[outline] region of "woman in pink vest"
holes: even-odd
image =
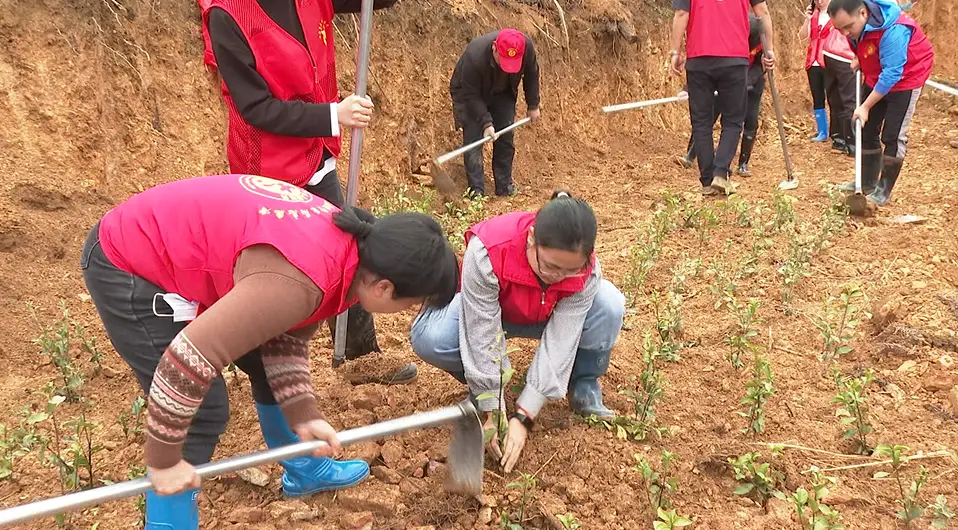
[[[512,470],[525,443],[528,430],[546,401],[568,397],[571,408],[581,416],[614,417],[615,413],[604,406],[598,380],[608,369],[611,350],[618,339],[625,310],[624,297],[613,284],[602,278],[599,263],[594,253],[597,224],[593,211],[586,202],[559,191],[539,212],[513,212],[478,223],[466,233],[467,249],[463,258],[461,291],[447,307],[426,308],[414,322],[411,333],[412,347],[423,360],[444,370],[469,387],[481,410],[486,412],[487,427],[493,425],[491,411],[507,408],[500,401],[500,370],[509,368],[504,335],[539,339],[539,345],[526,374],[525,385],[515,404],[504,442],[504,453],[495,442],[489,445],[508,473]]]
[[[336,432],[322,419],[311,384],[308,343],[320,323],[357,302],[370,312],[394,313],[418,304],[445,306],[454,296],[459,278],[456,257],[435,220],[423,214],[403,213],[378,219],[359,209],[342,210],[294,185],[263,177],[247,175],[217,175],[172,182],[142,192],[106,213],[89,234],[81,256],[84,279],[114,348],[132,369],[148,399],[145,453],[148,473],[156,491],[147,494],[146,528],[152,530],[198,530],[197,498],[199,482],[194,466],[209,462],[229,418],[229,402],[221,371],[232,363],[248,375],[265,442],[270,449],[306,439],[323,439],[337,449]],[[332,450],[281,462],[283,492],[291,497],[350,486],[364,479],[370,470],[365,462],[338,462],[328,458]]]
[[[812,94],[814,114],[817,130],[817,134],[812,138],[812,142],[822,142],[829,138],[829,130],[828,117],[825,109],[826,101],[826,72],[823,51],[825,40],[832,27],[827,11],[829,0],[812,0],[806,11],[806,17],[798,37],[809,40],[805,64],[809,86]]]
[[[846,37],[829,22],[827,24],[830,29],[823,38],[822,51],[826,73],[826,95],[830,112],[832,148],[854,157],[854,128],[851,122],[851,116],[855,108],[856,81],[854,72],[850,66],[855,57]]]

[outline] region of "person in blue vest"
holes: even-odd
[[[616,414],[604,405],[598,379],[607,373],[612,348],[619,338],[625,311],[624,295],[602,275],[594,250],[598,224],[590,205],[563,192],[555,192],[552,199],[537,212],[512,212],[478,223],[466,232],[467,249],[462,262],[461,289],[450,305],[438,310],[426,309],[415,319],[410,335],[413,349],[423,360],[447,372],[467,386],[485,415],[486,428],[494,426],[493,411],[507,409],[499,397],[502,389],[500,371],[510,369],[505,336],[537,338],[539,342],[501,444],[495,436],[489,447],[508,473],[515,467],[532,425],[546,401],[567,397],[574,412],[587,417],[612,418]]]
[[[762,0],[729,0],[718,2],[711,0],[673,0],[674,15],[672,30],[670,58],[670,72],[678,76],[685,72],[689,90],[690,117],[703,195],[728,194],[734,191],[731,181],[731,165],[744,128],[747,106],[747,83],[750,53],[749,42],[749,9],[762,21],[765,47],[762,61],[767,69],[773,68],[775,56],[772,49],[773,35],[771,19],[766,2]],[[711,132],[714,114],[713,95],[716,90],[720,94],[714,102],[721,117],[722,130],[717,150],[713,144]],[[686,55],[681,52],[683,37],[686,42]]]
[[[934,63],[934,51],[931,43],[915,20],[903,12],[896,2],[888,0],[832,0],[828,8],[834,27],[847,37],[856,56],[851,69],[861,71],[863,79],[862,95],[864,99],[852,115],[852,124],[859,120],[863,123],[861,143],[862,171],[862,187],[869,201],[877,206],[887,205],[902,168],[908,141],[907,135],[922,88],[930,76]],[[855,190],[854,181],[839,186],[842,191],[851,192]]]

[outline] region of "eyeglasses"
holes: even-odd
[[[551,277],[571,278],[584,276],[589,264],[588,258],[585,263],[580,267],[574,269],[564,268],[548,262],[544,262],[541,258],[539,251],[539,245],[533,244],[538,270],[541,275]]]

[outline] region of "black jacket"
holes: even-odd
[[[493,120],[488,108],[488,102],[495,93],[510,92],[513,99],[517,99],[519,82],[522,81],[528,109],[538,109],[540,102],[539,79],[539,68],[532,40],[526,35],[526,47],[521,70],[513,75],[502,71],[493,58],[493,43],[500,32],[494,31],[476,38],[468,44],[456,65],[450,81],[450,93],[453,103],[454,112],[458,121],[479,122],[483,128],[493,125]]]

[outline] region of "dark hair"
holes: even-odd
[[[552,195],[549,202],[544,205],[536,214],[534,236],[536,244],[552,249],[580,252],[587,257],[593,254],[597,231],[597,221],[592,209],[584,200],[572,197],[569,192],[562,190],[557,190]]]
[[[852,14],[863,7],[865,7],[864,0],[831,0],[827,10],[828,16],[833,16],[837,14],[839,10],[842,10],[849,14]]]
[[[389,280],[394,286],[394,296],[398,298],[424,298],[427,305],[442,307],[451,302],[457,290],[459,269],[456,256],[440,226],[432,217],[420,213],[404,212],[386,216],[379,219],[367,211],[354,207],[347,207],[333,216],[334,224],[342,230],[355,236],[358,242],[359,267],[381,279]]]

